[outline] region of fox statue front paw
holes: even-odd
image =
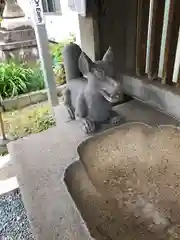
[[[75,116],[74,109],[72,107],[69,107],[67,108],[68,112],[70,121],[71,120],[75,120]]]
[[[113,116],[110,120],[110,124],[113,125],[117,125],[125,123],[125,117],[121,115],[115,115],[117,116]]]
[[[95,123],[92,121],[88,119],[83,119],[83,131],[87,134],[95,132]]]

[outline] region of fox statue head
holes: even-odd
[[[102,60],[94,62],[83,52],[81,54],[79,60],[79,69],[88,80],[88,84],[91,85],[91,88],[95,88],[97,92],[100,92],[107,100],[111,102],[116,101],[119,97],[119,93],[121,88],[119,83],[115,80],[115,76],[113,64],[113,54],[112,49],[110,46],[102,58]]]

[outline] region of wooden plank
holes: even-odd
[[[126,8],[127,12],[126,13],[126,17],[124,20],[126,21],[125,38],[125,44],[126,48],[125,55],[125,64],[126,68],[125,69],[128,74],[136,74],[136,42],[137,36],[136,38],[137,32],[137,14],[138,0],[128,0],[124,1],[122,2],[126,2]],[[110,2],[112,1],[107,0]]]
[[[138,0],[137,20],[137,30],[136,49],[136,74],[139,76],[141,76],[145,74],[146,52],[147,40],[148,25],[149,9],[150,4],[150,0],[145,1],[143,0]]]
[[[157,78],[159,66],[160,49],[161,45],[161,39],[163,24],[164,10],[165,4],[165,0],[158,0],[157,3],[156,19],[155,22],[156,22],[155,27],[155,34],[154,39],[155,37],[154,43],[153,54],[153,58],[152,62],[150,75],[151,79]]]
[[[97,8],[98,5],[98,13],[97,15],[98,17],[96,21],[96,27],[94,27],[98,30],[99,34],[99,40],[100,56],[102,57],[109,46],[111,45],[113,50],[114,58],[114,65],[117,70],[117,72],[124,72],[126,67],[126,62],[125,58],[126,54],[126,44],[128,44],[128,39],[126,42],[126,37],[125,32],[127,28],[127,32],[128,31],[126,18],[128,14],[126,5],[129,4],[129,0],[125,1],[121,0],[116,0],[112,1],[106,0],[93,0],[95,3],[93,8]],[[131,38],[136,38],[136,34],[135,33],[133,37],[133,32]],[[134,24],[136,25],[136,18],[133,23]],[[92,0],[91,1],[87,1],[88,3],[92,2]],[[131,49],[134,46],[130,46]],[[134,0],[135,4],[136,0]]]
[[[174,10],[172,22],[171,33],[169,48],[168,58],[167,63],[167,73],[166,84],[172,85],[173,84],[172,77],[173,79],[173,74],[175,61],[177,46],[179,33],[180,19],[180,0],[175,0]]]
[[[161,79],[162,77],[162,82],[163,84],[166,83],[167,75],[167,66],[169,51],[170,42],[172,25],[173,16],[174,10],[174,6],[175,0],[166,0],[165,3],[164,17],[163,26],[162,36],[161,43],[161,47],[159,63],[159,68],[158,75]]]
[[[150,76],[152,75],[152,71],[153,57],[153,51],[155,39],[155,29],[157,8],[157,0],[150,0],[150,9],[149,16],[148,31],[147,42],[146,59],[146,70],[145,68],[146,73]]]
[[[180,81],[179,77],[180,79],[180,27],[179,29],[179,33],[177,47],[175,61],[174,67],[173,76],[172,82],[174,83],[178,83]]]
[[[149,20],[148,39],[147,47],[146,64],[146,74],[147,72],[149,78],[152,79],[156,78],[158,74],[159,60],[160,53],[161,39],[162,30],[164,13],[165,1],[166,0],[153,0],[151,3]]]
[[[48,3],[48,1],[47,0],[44,0],[42,1],[43,9],[44,12],[49,12]]]

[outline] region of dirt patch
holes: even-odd
[[[89,177],[95,188],[102,196],[109,200],[114,201],[110,206],[111,216],[115,217],[117,223],[112,223],[119,227],[118,238],[112,237],[103,239],[118,239],[123,238],[123,240],[135,239],[139,240],[143,239],[150,240],[152,239],[157,240],[161,239],[168,240],[180,239],[180,173],[180,164],[179,160],[180,152],[180,130],[176,128],[168,126],[164,127],[156,127],[152,128],[142,124],[128,124],[106,132],[94,138],[88,140],[81,144],[79,148],[80,157]],[[105,210],[109,209],[109,204],[106,204],[106,208],[104,204]]]
[[[12,137],[18,138],[26,136],[33,133],[37,133],[46,130],[54,125],[54,121],[52,117],[50,105],[46,102],[42,102],[28,107],[13,111],[9,112],[4,112],[3,114],[3,118],[6,135],[11,138]]]

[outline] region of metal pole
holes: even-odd
[[[49,52],[49,46],[47,33],[45,25],[43,13],[42,0],[30,0],[30,4],[32,12],[33,21],[34,23],[34,27],[39,53],[41,64],[42,69],[44,77],[45,83],[48,93],[48,99],[53,108],[54,107],[58,105],[58,99],[56,89],[56,87],[52,65],[52,59]]]

